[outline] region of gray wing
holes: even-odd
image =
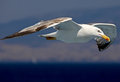
[[[43,29],[45,29],[56,26],[61,26],[63,30],[64,29],[69,28],[69,30],[71,25],[77,28],[81,27],[79,26],[78,25],[78,24],[72,21],[72,18],[66,17],[60,17],[62,18],[51,19],[53,20],[42,21],[32,26],[22,29],[22,30],[10,35],[3,38],[1,40],[12,38],[22,36],[33,33],[37,32]]]
[[[100,52],[101,51],[102,51],[107,48],[112,44],[115,39],[117,35],[116,26],[114,24],[104,23],[96,23],[92,24],[92,25],[101,29],[104,33],[105,34],[109,37],[110,37],[111,41],[109,42],[108,42],[105,40],[101,38],[97,38],[96,41]]]

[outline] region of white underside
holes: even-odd
[[[41,36],[45,37],[49,37],[47,36],[52,37],[56,37],[56,39],[67,43],[84,43],[90,41],[92,38],[93,40],[93,37],[85,34],[81,32],[84,32],[81,30],[69,30],[71,31],[65,30],[59,30],[57,31],[49,34],[43,35]]]
[[[56,35],[57,40],[59,40],[69,43],[83,43],[87,42],[92,39],[92,38],[88,36],[78,35],[78,32],[73,32],[65,31],[67,32],[63,31],[58,31],[57,30]]]

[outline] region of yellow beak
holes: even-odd
[[[101,35],[101,37],[108,41],[109,42],[110,42],[110,38],[109,37],[105,35]]]

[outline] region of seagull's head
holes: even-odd
[[[109,42],[110,42],[110,38],[106,35],[104,33],[101,29],[97,28],[96,27],[94,34],[96,37],[100,37],[104,39]]]

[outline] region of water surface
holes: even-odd
[[[35,63],[37,64],[29,63],[1,63],[0,66],[0,82],[120,82],[120,64],[110,63]]]

